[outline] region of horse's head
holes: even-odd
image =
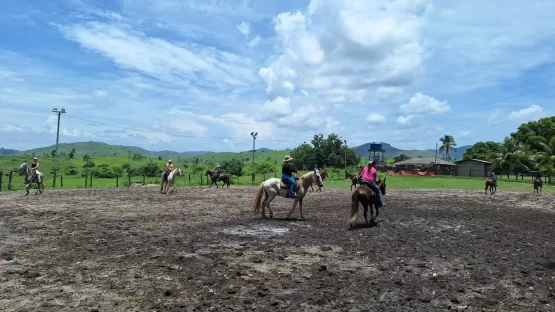
[[[381,191],[382,195],[385,195],[386,193],[386,181],[387,177],[382,181],[380,178],[376,183]]]
[[[178,166],[177,172],[179,176],[180,176],[184,175],[182,173],[182,169],[179,167]]]
[[[313,175],[313,179],[317,184],[319,187],[323,187],[324,185],[322,177],[319,171],[317,170],[315,170]]]
[[[26,172],[27,168],[27,164],[26,162],[22,164],[18,167],[18,170],[21,172]]]
[[[212,171],[207,169],[205,173],[205,175],[210,176],[212,175]]]

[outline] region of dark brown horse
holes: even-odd
[[[320,175],[322,179],[322,182],[327,178],[328,174],[325,170],[324,172],[321,172]],[[316,191],[320,191],[321,193],[321,188],[322,188],[320,185]],[[314,183],[316,183],[315,181],[312,185],[311,183],[311,190],[314,191],[313,186]]]
[[[360,179],[363,178],[359,175],[355,175],[350,173],[347,173],[346,171],[345,178],[350,178],[352,183],[350,188],[352,192],[353,185],[356,189],[356,187],[357,184],[361,184],[362,180]]]
[[[223,183],[222,187],[226,185],[227,184],[228,189],[229,187],[231,178],[230,175],[226,174],[220,174],[219,178],[215,173],[210,170],[206,170],[206,174],[205,175],[210,177],[211,178],[211,182],[210,187],[210,189],[214,183],[218,188],[217,180],[218,181],[222,181]]]
[[[485,183],[485,193],[483,194],[487,194],[488,187],[489,187],[490,193],[490,194],[494,194],[496,191],[497,186],[496,188],[495,182],[492,178],[488,178]]]
[[[535,177],[534,182],[533,180],[534,193],[541,193],[542,191],[543,186],[543,182],[541,177]]]
[[[355,190],[352,195],[352,207],[350,216],[349,221],[349,228],[352,229],[355,223],[357,214],[358,213],[359,203],[362,203],[364,210],[364,216],[367,227],[368,225],[375,224],[375,220],[379,214],[379,206],[377,202],[377,198],[375,192],[371,190],[368,186],[364,185],[359,185]],[[386,193],[386,178],[382,181],[380,178],[376,183],[381,191],[383,197]],[[371,217],[370,223],[368,220],[367,212],[370,207]],[[376,214],[374,217],[372,205],[376,208]]]

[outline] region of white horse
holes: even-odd
[[[175,185],[176,173],[178,176],[182,176],[182,171],[180,167],[177,167],[179,168],[172,170],[168,176],[166,181],[164,181],[164,175],[165,173],[162,174],[162,178],[161,193],[169,195],[168,190],[169,186],[173,186],[173,188],[170,193],[173,193],[175,189]],[[165,192],[164,189],[164,182],[165,184]]]
[[[259,212],[261,204],[262,194],[265,193],[265,198],[262,204],[262,217],[266,219],[265,208],[268,207],[270,218],[273,218],[273,212],[269,204],[278,194],[280,197],[289,198],[289,190],[287,185],[283,183],[281,179],[277,178],[270,178],[260,184],[254,202],[254,209],[255,213]],[[295,199],[291,210],[287,216],[288,219],[294,211],[298,203],[299,205],[300,219],[304,219],[302,211],[302,205],[303,199],[312,183],[316,182],[320,188],[324,185],[321,177],[319,171],[312,171],[300,177],[296,182],[297,196]]]
[[[24,163],[17,169],[24,174],[24,182],[26,190],[26,195],[25,193],[26,197],[29,193],[30,184],[35,183],[37,184],[37,190],[35,194],[36,196],[39,192],[42,194],[44,190],[44,176],[40,171],[36,170],[35,171],[35,175],[33,176],[32,172],[32,168],[31,168],[26,164],[28,163]]]

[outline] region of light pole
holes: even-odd
[[[55,187],[57,174],[58,167],[58,163],[57,159],[58,155],[59,133],[60,129],[60,124],[61,114],[62,114],[66,113],[65,109],[61,107],[61,110],[56,109],[58,108],[53,108],[52,111],[53,112],[57,114],[57,127],[56,144],[55,153],[54,157],[55,159],[53,183],[53,187]]]
[[[253,147],[252,154],[253,152],[252,161],[252,181],[254,184],[255,180],[255,141],[258,134],[257,132],[251,132],[251,136],[253,137]]]
[[[345,172],[347,168],[347,142],[348,141],[344,140],[345,156]]]

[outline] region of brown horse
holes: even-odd
[[[534,192],[535,193],[541,193],[542,191],[543,186],[543,182],[541,177],[536,177],[533,182]]]
[[[368,225],[375,224],[375,220],[379,214],[379,207],[377,202],[377,198],[375,192],[371,190],[368,186],[364,185],[359,185],[355,190],[352,195],[352,207],[350,216],[349,221],[349,228],[352,229],[355,223],[357,214],[358,213],[359,203],[362,203],[364,210],[364,216],[367,227]],[[383,181],[380,178],[376,183],[384,197],[386,193],[386,177]],[[371,219],[369,223],[368,219],[367,214],[369,206],[371,213]],[[376,208],[376,214],[374,217],[372,205]]]
[[[495,182],[492,178],[488,178],[485,183],[485,193],[483,194],[487,194],[488,187],[489,187],[490,193],[490,194],[494,194],[496,191],[497,186],[496,188]]]
[[[214,183],[218,188],[217,180],[218,181],[222,181],[223,183],[222,187],[226,185],[227,184],[228,189],[229,187],[231,178],[230,175],[226,174],[220,174],[219,178],[215,173],[214,173],[210,170],[206,170],[206,171],[205,175],[210,177],[211,178],[211,182],[210,187],[210,189]]]
[[[322,177],[322,182],[327,178],[328,174],[325,170],[324,172],[320,173],[321,179]],[[313,186],[314,183],[317,183],[315,182],[314,181],[312,185],[311,183],[311,190],[314,191]],[[321,193],[321,188],[322,188],[320,185],[316,191],[318,192],[319,190]]]
[[[352,183],[350,188],[352,192],[353,185],[356,189],[357,184],[361,184],[362,180],[362,176],[349,173],[346,172],[345,177],[346,178],[350,178]]]

